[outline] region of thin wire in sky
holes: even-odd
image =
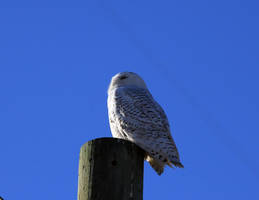
[[[259,177],[258,172],[258,168],[255,162],[246,155],[248,155],[242,146],[232,137],[227,133],[230,132],[222,124],[219,120],[214,117],[213,113],[208,110],[205,106],[200,104],[195,96],[191,95],[190,91],[181,84],[179,80],[173,79],[168,70],[165,64],[162,64],[154,55],[150,47],[147,46],[142,40],[137,37],[135,33],[130,30],[132,30],[127,23],[125,23],[118,13],[111,7],[107,5],[105,1],[101,1],[99,5],[107,14],[120,31],[120,32],[125,34],[125,35],[132,44],[143,53],[144,56],[150,61],[151,65],[156,68],[156,70],[163,74],[163,77],[166,77],[169,82],[173,84],[178,91],[194,109],[199,112],[199,114],[204,122],[205,122],[210,126],[213,131],[211,132],[217,133],[213,135],[220,138],[218,139],[226,146],[228,150],[238,158],[243,164],[247,166],[250,170],[257,178]]]

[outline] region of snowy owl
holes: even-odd
[[[172,164],[177,167],[183,168],[179,158],[179,154],[174,141],[171,135],[168,120],[165,113],[159,104],[154,100],[142,78],[134,72],[123,72],[115,75],[111,80],[108,91],[108,102],[107,100],[110,127],[113,137],[129,140],[143,149],[146,154],[145,158],[159,175],[163,173],[166,164],[172,167]]]

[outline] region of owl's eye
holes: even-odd
[[[121,80],[128,78],[127,76],[121,76],[120,79]]]

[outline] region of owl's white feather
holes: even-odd
[[[178,151],[171,135],[168,121],[166,115],[160,105],[154,100],[142,78],[134,72],[123,72],[116,74],[112,79],[108,91],[108,109],[110,126],[113,137],[125,139],[131,141],[141,147],[146,153],[146,159],[159,175],[163,172],[165,164],[171,165],[172,164],[178,167],[183,167],[180,161]]]

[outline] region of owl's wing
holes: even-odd
[[[172,137],[171,137],[169,124],[166,115],[163,110],[160,106],[153,98],[149,91],[145,89],[126,87],[121,87],[116,90],[114,95],[115,99],[115,110],[116,122],[118,129],[122,135],[126,136],[126,138],[134,142],[144,149],[152,156],[164,162],[171,162],[177,166],[181,166],[177,149]]]

